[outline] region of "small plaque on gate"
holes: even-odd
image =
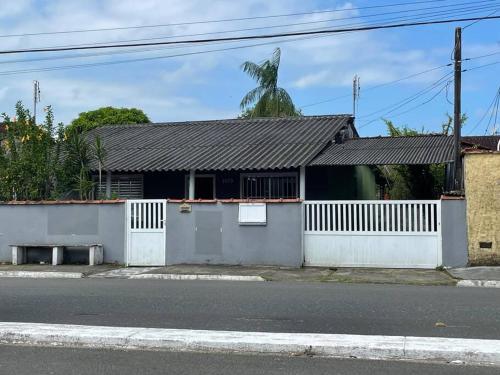
[[[184,213],[190,213],[192,210],[191,205],[186,203],[184,203],[179,206],[179,212]]]

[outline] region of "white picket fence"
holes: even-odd
[[[306,265],[335,266],[421,268],[434,268],[442,263],[441,238],[441,202],[437,200],[422,200],[419,201],[304,201],[304,248]]]

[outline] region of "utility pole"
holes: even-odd
[[[355,75],[353,79],[353,117],[355,117],[357,110],[358,101],[360,93],[360,79],[358,75]]]
[[[462,69],[461,65],[462,61],[462,53],[461,49],[462,45],[461,37],[462,33],[462,29],[458,26],[455,30],[454,66],[454,145],[454,159],[453,182],[453,190],[458,192],[462,191],[462,171],[461,148],[461,75]]]
[[[33,82],[33,117],[35,125],[36,125],[37,105],[38,102],[40,102],[40,88],[39,81],[35,80]]]

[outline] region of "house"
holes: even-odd
[[[485,139],[473,140],[484,146],[482,148],[470,148],[464,151],[464,182],[466,202],[468,245],[468,253],[469,263],[473,265],[500,265],[500,151],[484,149],[489,145],[494,148],[496,142],[500,141],[500,137],[489,136]]]
[[[7,223],[0,238],[0,260],[8,255],[8,243],[62,243],[69,245],[84,241],[103,244],[105,261],[137,266],[180,264],[208,264],[302,266],[339,266],[421,268],[467,264],[465,200],[381,200],[377,192],[378,180],[373,166],[392,164],[421,165],[453,162],[453,138],[441,135],[360,138],[351,115],[238,119],[173,123],[106,126],[90,131],[89,137],[101,137],[106,153],[99,191],[106,191],[106,196],[125,199],[110,200],[57,202],[17,202],[0,205],[0,215]],[[97,181],[97,166],[93,166]]]
[[[453,138],[437,135],[410,137],[388,137],[360,138],[351,115],[333,115],[329,116],[308,116],[293,118],[274,118],[240,119],[133,125],[105,126],[92,131],[91,136],[100,136],[106,149],[105,174],[98,191],[106,191],[107,195],[121,198],[152,199],[156,198],[208,200],[221,199],[294,199],[321,200],[344,199],[376,199],[378,191],[376,177],[370,166],[381,164],[415,164],[448,163],[453,160]]]
[[[462,148],[465,149],[471,149],[469,148],[475,149],[495,151],[500,151],[500,135],[489,135],[487,136],[466,136],[462,137]]]

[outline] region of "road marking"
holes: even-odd
[[[193,280],[216,281],[266,281],[265,279],[259,276],[226,275],[204,274],[139,274],[130,276],[130,279],[150,279],[173,280]]]
[[[459,338],[390,336],[296,333],[283,333],[171,329],[95,326],[8,322],[0,322],[0,343],[7,344],[38,345],[122,349],[232,352],[287,354],[308,353],[321,356],[371,359],[404,360],[461,361],[467,363],[500,365],[500,340],[465,339]]]

